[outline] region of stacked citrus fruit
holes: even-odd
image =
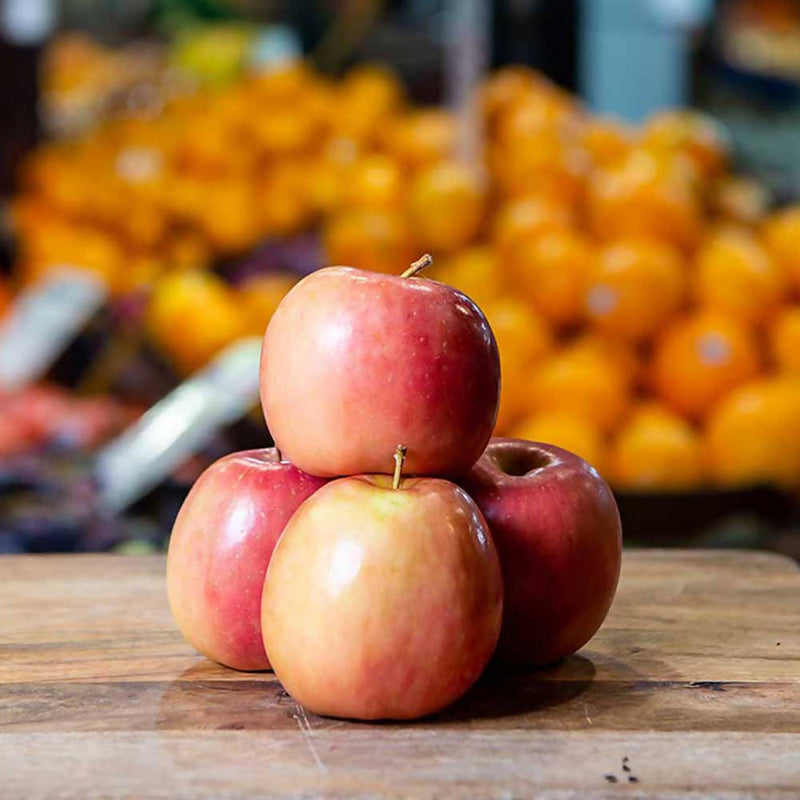
[[[330,262],[396,273],[424,248],[436,258],[432,276],[463,290],[483,308],[499,341],[504,381],[497,432],[552,440],[585,455],[617,486],[657,489],[774,482],[794,488],[800,479],[800,207],[768,212],[763,189],[748,179],[731,175],[727,142],[714,122],[693,111],[664,112],[635,129],[587,113],[577,100],[523,67],[502,68],[479,88],[485,143],[481,164],[456,160],[456,122],[447,110],[411,107],[394,75],[379,67],[359,67],[335,82],[297,64],[171,103],[157,119],[119,119],[83,141],[51,144],[32,157],[15,208],[22,281],[37,276],[54,263],[76,262],[103,275],[117,292],[155,284],[150,332],[181,367],[189,370],[243,331],[241,304],[206,274],[174,275],[250,249],[262,237],[290,235],[318,227]],[[285,283],[250,287],[250,306],[263,310],[286,290]]]

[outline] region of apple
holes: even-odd
[[[391,453],[399,440],[408,446],[406,469],[409,473],[442,476],[464,473],[475,463],[489,440],[497,413],[500,374],[497,346],[486,318],[472,301],[452,287],[415,275],[415,271],[431,262],[427,256],[398,277],[346,267],[326,267],[307,276],[288,293],[269,322],[263,344],[260,382],[262,403],[269,428],[278,447],[298,467],[314,475],[328,477],[384,472],[387,465],[386,452]]]
[[[290,520],[273,555],[263,589],[262,624],[265,646],[276,674],[293,699],[315,713],[357,719],[413,719],[435,712],[459,698],[481,674],[494,649],[500,629],[502,613],[502,581],[497,554],[480,511],[461,487],[440,478],[409,478],[399,481],[397,475],[359,475],[332,481],[307,500]]]
[[[620,518],[612,492],[593,467],[574,454],[554,446],[515,439],[495,438],[462,483],[487,519],[500,559],[505,589],[504,620],[495,662],[511,667],[533,667],[552,663],[574,653],[596,633],[606,616],[613,599],[619,576],[622,544]]]
[[[198,478],[183,504],[172,530],[167,557],[167,583],[169,603],[176,623],[186,640],[208,658],[238,670],[263,670],[271,668],[262,643],[260,613],[264,577],[275,546],[288,520],[301,503],[326,482],[322,479],[308,475],[281,457],[275,448],[234,453],[215,462]]]

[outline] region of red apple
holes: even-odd
[[[596,470],[576,455],[555,446],[514,439],[493,439],[476,465],[461,483],[480,507],[488,523],[499,554],[505,587],[504,621],[496,656],[498,663],[517,667],[532,667],[551,663],[575,652],[591,638],[603,622],[614,596],[619,574],[622,542],[619,514],[612,492]]]
[[[308,475],[281,458],[275,448],[234,453],[218,460],[199,477],[183,504],[172,530],[167,561],[167,583],[169,602],[175,621],[187,641],[208,658],[239,670],[263,670],[271,668],[264,649],[260,621],[261,599],[265,573],[277,541],[290,517],[301,503],[326,482],[322,479]]]
[[[502,585],[497,555],[479,509],[462,489],[440,478],[409,478],[394,489],[389,475],[347,477],[329,483],[303,504],[289,522],[273,556],[264,586],[262,624],[266,648],[277,676],[294,699],[315,713],[357,719],[410,719],[433,713],[460,697],[480,675],[494,649],[500,629],[502,609]]]
[[[430,475],[462,474],[474,464],[488,442],[496,417],[499,393],[499,365],[496,341],[484,316],[473,302],[453,288],[422,277],[391,276],[345,267],[330,267],[311,274],[290,290],[271,319],[265,335],[261,368],[261,398],[267,422],[277,445],[292,462],[311,474],[329,477],[386,471],[387,458],[399,440],[408,445],[406,472]]]

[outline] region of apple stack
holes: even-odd
[[[427,255],[397,277],[338,266],[320,270],[301,281],[283,300],[265,332],[261,368],[261,402],[277,448],[229,455],[210,467],[196,482],[177,518],[170,543],[166,576],[171,610],[185,638],[205,656],[237,670],[273,670],[294,699],[315,713],[359,719],[411,719],[434,713],[460,697],[476,681],[492,657],[499,668],[524,669],[551,663],[576,651],[595,633],[608,611],[620,572],[621,530],[613,495],[594,469],[577,457],[556,447],[511,439],[490,439],[498,408],[500,373],[496,342],[486,318],[473,302],[459,291],[418,274],[431,262]]]

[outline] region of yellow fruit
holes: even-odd
[[[510,201],[502,205],[493,219],[492,228],[492,239],[501,255],[513,261],[517,249],[525,242],[545,233],[555,233],[567,231],[574,225],[574,217],[571,208],[563,202],[537,195]]]
[[[751,331],[734,318],[709,311],[698,311],[677,320],[665,330],[657,342],[653,358],[653,383],[658,396],[679,413],[691,417],[700,417],[715,403],[734,388],[756,376],[760,370],[760,358],[757,343]]]
[[[689,158],[701,174],[706,177],[711,177],[724,171],[728,156],[728,144],[726,135],[720,125],[712,118],[700,112],[685,110],[675,110],[658,113],[649,119],[645,126],[642,141],[645,148],[666,155],[679,154]]]
[[[691,175],[680,166],[685,162],[665,161],[640,149],[635,149],[619,161],[597,172],[588,185],[587,208],[590,231],[599,238],[608,240],[628,236],[643,236],[661,239],[681,247],[693,247],[701,233],[702,217],[700,204]]]
[[[391,157],[379,154],[372,154],[355,161],[344,175],[343,179],[340,202],[344,206],[352,208],[364,208],[370,210],[397,210],[402,204],[403,177],[399,164]]]
[[[772,322],[769,330],[771,353],[774,364],[780,372],[800,376],[800,305],[795,305],[783,309]]]
[[[786,377],[763,379],[740,387],[723,400],[714,410],[708,421],[706,437],[708,459],[713,479],[724,485],[743,485],[773,483],[795,490],[800,484],[800,380]]]
[[[487,246],[477,245],[464,249],[443,261],[434,264],[433,268],[427,271],[427,276],[456,288],[468,296],[482,309],[501,297],[506,292],[506,282],[494,250]]]
[[[409,209],[410,223],[424,248],[432,250],[434,254],[449,253],[467,245],[475,238],[482,220],[484,195],[479,179],[468,168],[453,162],[442,162],[418,173],[410,186]]]
[[[629,403],[628,388],[624,378],[612,363],[595,353],[575,351],[562,351],[548,359],[534,373],[527,389],[531,410],[546,411],[560,410],[593,421],[604,433],[614,430],[624,418]]]
[[[800,289],[800,204],[782,210],[774,214],[766,220],[763,230],[766,245],[773,258],[784,270],[789,277],[796,291]]]
[[[647,405],[637,410],[620,430],[612,446],[609,456],[609,476],[614,485],[632,489],[673,490],[697,487],[703,481],[704,465],[702,440],[696,431],[684,420],[667,409],[654,405]]]
[[[530,300],[538,312],[553,323],[560,326],[575,324],[584,317],[584,293],[588,274],[595,256],[592,246],[586,238],[575,232],[558,229],[522,239],[515,248],[509,250],[507,259],[514,282],[522,294]]]
[[[544,321],[525,303],[512,297],[504,297],[486,304],[483,310],[495,335],[499,350],[502,376],[500,407],[496,428],[497,432],[506,432],[518,419],[531,411],[527,390],[532,372],[552,347],[552,335]]]
[[[234,293],[220,278],[205,272],[184,271],[170,274],[158,281],[151,297],[146,319],[146,329],[155,343],[182,373],[191,373],[205,364],[224,347],[247,333],[247,319],[242,313]]]
[[[598,257],[590,262],[586,277],[585,306],[587,317],[598,330],[633,341],[641,341],[653,335],[678,308],[684,296],[686,279],[686,269],[680,254],[666,243],[650,239],[630,238],[613,242],[601,250]]]
[[[589,420],[564,411],[555,410],[532,415],[526,418],[513,428],[510,435],[517,438],[557,445],[578,455],[600,471],[604,471],[604,455],[603,438],[597,426]]]
[[[431,108],[411,112],[399,118],[388,130],[386,136],[388,150],[401,162],[412,169],[428,166],[453,156],[456,140],[456,122],[451,112],[441,109]]]
[[[754,324],[762,322],[773,313],[783,298],[786,289],[784,272],[770,257],[754,236],[747,231],[729,228],[716,234],[698,251],[695,290],[698,301],[704,307],[731,315],[748,323]]]
[[[279,274],[266,274],[254,276],[240,286],[237,294],[247,318],[247,326],[248,332],[254,335],[263,335],[269,321],[280,303],[297,281],[293,276]]]
[[[401,274],[413,260],[419,257],[420,251],[404,218],[395,212],[355,209],[343,211],[329,218],[323,232],[328,261],[332,264],[356,267],[362,269],[393,274]]]

